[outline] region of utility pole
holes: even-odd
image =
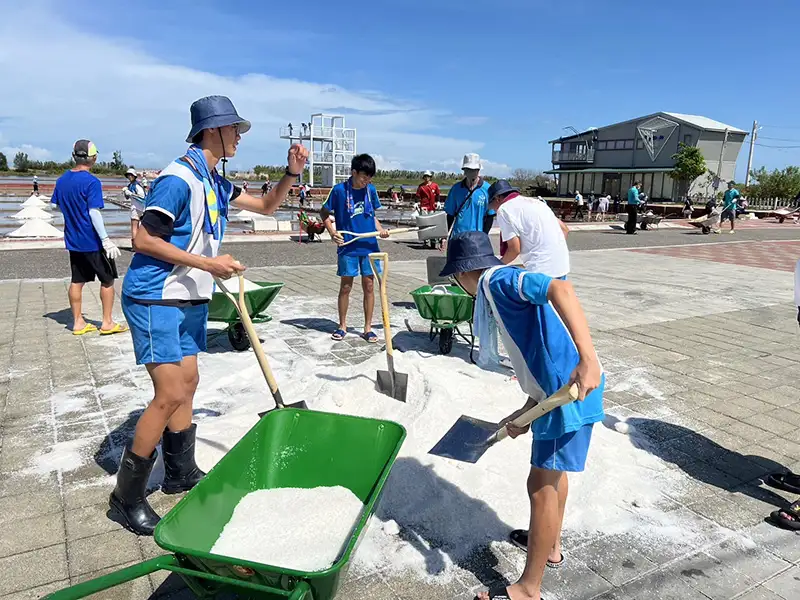
[[[750,176],[752,165],[754,151],[754,147],[757,137],[758,125],[756,120],[754,120],[753,127],[751,132],[751,136],[748,161],[745,182],[745,187],[749,186]]]

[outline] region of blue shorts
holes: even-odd
[[[593,428],[593,424],[588,424],[575,431],[565,434],[557,439],[539,440],[533,439],[531,465],[539,469],[559,471],[580,472],[584,470]]]
[[[374,274],[368,256],[363,256],[340,254],[338,258],[337,276],[342,277],[373,276]],[[379,274],[382,270],[379,261],[375,263]]]
[[[131,332],[137,364],[166,363],[180,362],[184,357],[193,356],[207,349],[207,333],[208,303],[185,307],[138,304],[123,294],[121,305]]]

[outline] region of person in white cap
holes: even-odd
[[[493,217],[493,211],[488,212],[488,196],[489,184],[480,177],[481,164],[479,154],[469,153],[464,156],[462,163],[462,170],[465,176],[462,181],[452,186],[448,194],[445,204],[445,210],[447,214],[448,226],[451,236],[467,231],[483,231],[487,233],[491,228]]]
[[[132,244],[137,232],[144,208],[145,191],[143,186],[137,181],[138,175],[135,169],[131,168],[126,171],[126,177],[130,183],[123,189],[123,196],[130,201],[131,237]]]

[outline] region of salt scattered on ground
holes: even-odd
[[[236,507],[230,520],[211,549],[211,553],[294,570],[309,572],[323,571],[333,565],[342,553],[364,508],[360,500],[347,488],[337,486],[307,489],[295,488],[279,488],[255,491],[244,496]]]
[[[76,470],[86,463],[86,457],[92,455],[95,440],[78,439],[56,443],[35,453],[32,458],[32,466],[22,471],[26,474],[43,476],[56,471],[67,472]]]

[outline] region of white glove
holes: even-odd
[[[124,188],[123,190],[123,194],[126,199],[129,199],[131,194],[130,190],[128,188]]]
[[[115,260],[121,256],[121,252],[117,246],[113,243],[109,237],[102,240],[103,249],[104,249],[109,259]]]

